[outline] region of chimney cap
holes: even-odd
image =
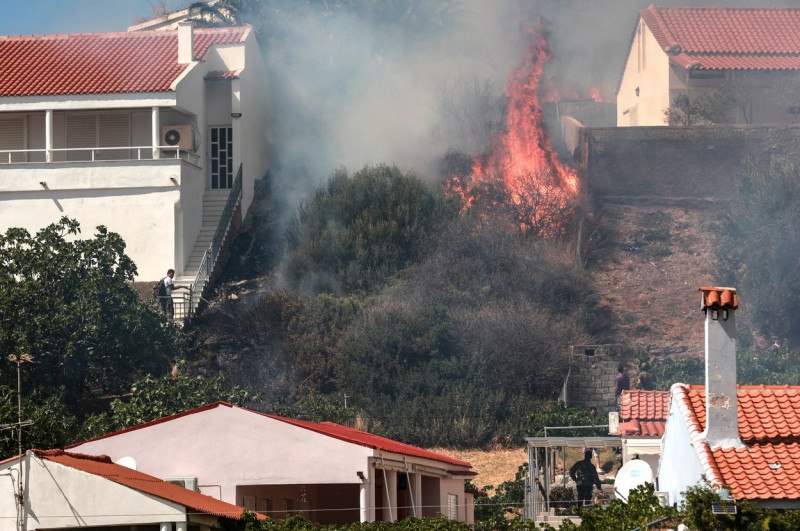
[[[735,288],[725,287],[700,287],[699,290],[703,292],[702,304],[701,305],[703,310],[708,308],[727,309],[738,309],[738,297]]]

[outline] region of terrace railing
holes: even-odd
[[[181,159],[196,165],[199,161],[199,155],[191,151],[173,146],[120,146],[118,147],[64,148],[54,148],[49,150],[50,158],[48,162],[48,150],[44,148],[16,150],[0,150],[0,165],[9,164],[39,163],[46,162],[68,163],[73,162],[99,162],[137,160],[154,160],[153,154],[154,150],[158,151],[158,159]],[[64,153],[64,159],[53,160],[58,153]]]

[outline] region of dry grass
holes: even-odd
[[[476,449],[463,450],[443,448],[432,448],[431,451],[466,461],[472,465],[474,470],[478,475],[471,481],[480,488],[489,485],[496,486],[504,482],[513,480],[519,467],[527,461],[527,453],[524,447],[512,449],[501,449],[488,451]]]

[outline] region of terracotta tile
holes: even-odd
[[[96,475],[137,490],[210,514],[239,519],[244,509],[220,500],[184,488],[132,469],[113,463],[108,456],[90,456],[82,454],[66,452],[62,450],[32,450],[39,458],[51,461],[91,474]],[[267,519],[262,515],[255,515],[259,519]]]
[[[800,25],[800,8],[789,7],[781,8],[681,7],[663,7],[652,6],[639,12],[641,17],[650,29],[663,50],[672,50],[670,60],[680,66],[709,70],[733,69],[738,70],[795,70],[800,69],[800,34],[797,30]]]
[[[188,66],[177,64],[177,31],[147,31],[138,32],[0,37],[0,96],[38,96],[168,91],[170,86]],[[194,46],[195,57],[202,58],[212,45],[241,42],[249,28],[196,28]]]

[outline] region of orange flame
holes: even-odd
[[[454,179],[451,183],[452,187],[460,190],[466,198],[466,209],[472,205],[471,191],[500,178],[507,194],[507,199],[517,211],[526,209],[529,219],[520,220],[524,228],[540,226],[544,223],[560,223],[552,214],[566,211],[571,200],[577,196],[579,185],[575,171],[561,164],[551,146],[550,139],[545,130],[543,116],[537,88],[545,63],[551,57],[546,42],[540,33],[530,30],[531,38],[526,59],[522,65],[510,74],[506,90],[508,109],[505,131],[491,148],[490,154],[474,159],[471,183]],[[553,227],[543,233],[554,233],[558,227]]]

